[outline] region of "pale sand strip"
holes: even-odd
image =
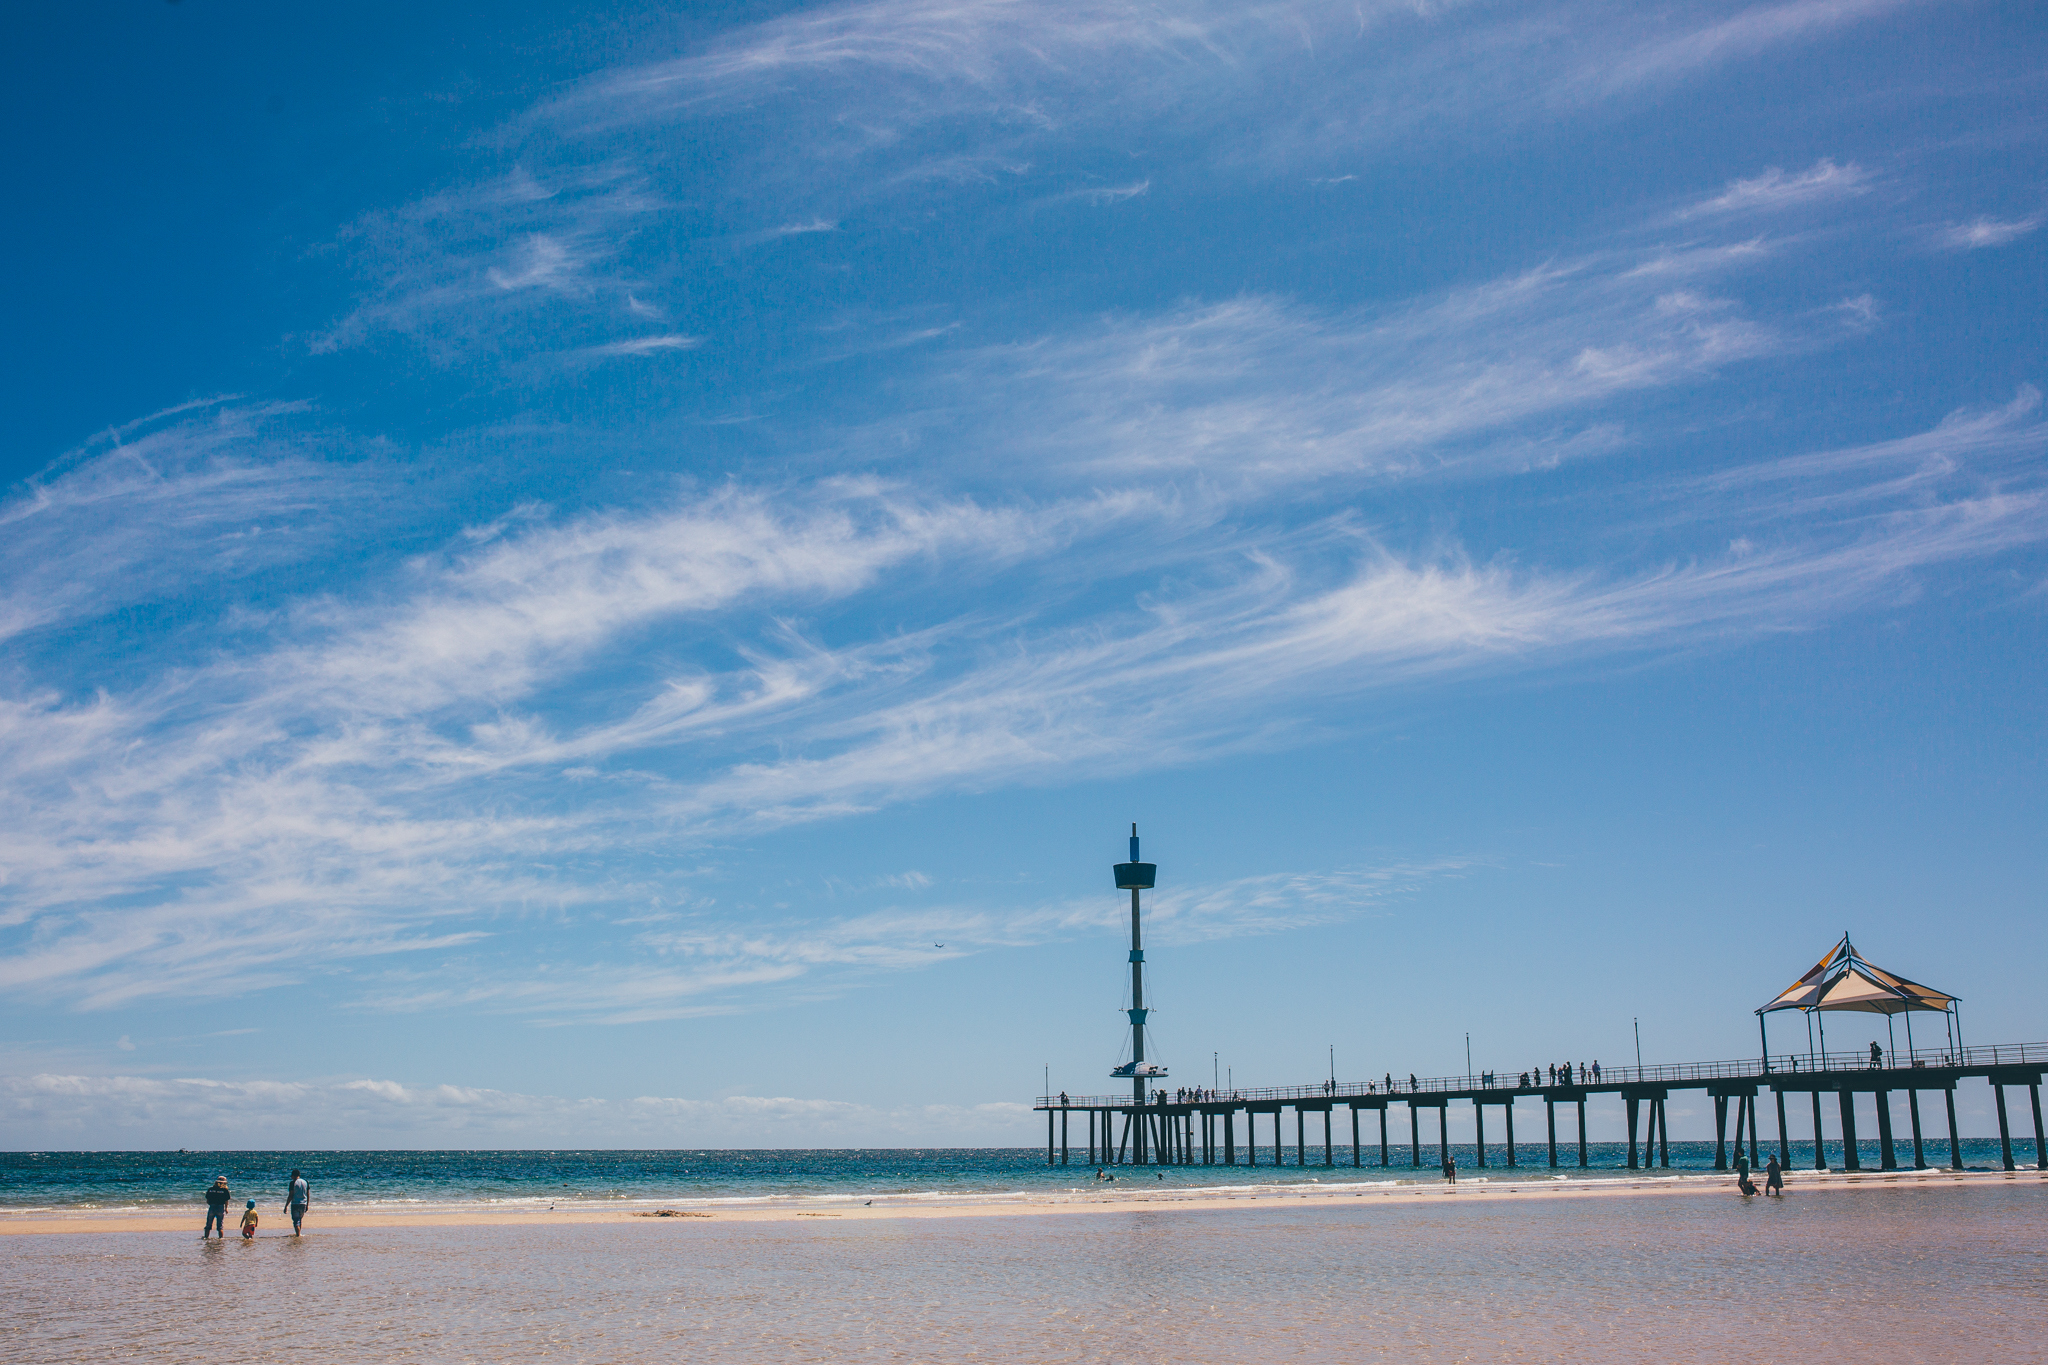
[[[1684,1176],[1514,1181],[1469,1181],[1457,1185],[1384,1183],[1268,1186],[1233,1191],[1137,1190],[964,1199],[960,1202],[893,1202],[881,1195],[872,1206],[851,1202],[803,1209],[786,1205],[743,1207],[677,1201],[686,1216],[652,1217],[647,1206],[500,1210],[466,1207],[429,1211],[327,1211],[316,1205],[306,1224],[310,1232],[344,1228],[492,1227],[598,1224],[686,1227],[711,1223],[782,1223],[803,1220],[948,1219],[1057,1214],[1131,1213],[1152,1210],[1204,1211],[1333,1205],[1358,1207],[1450,1201],[1457,1203],[1573,1199],[1736,1197],[1732,1177],[1719,1174],[1689,1174]],[[1788,1197],[1933,1186],[2048,1185],[2048,1172],[1901,1171],[1893,1172],[1790,1172]],[[137,1232],[189,1235],[189,1224],[204,1217],[202,1208],[185,1211],[57,1214],[0,1212],[0,1235]],[[264,1212],[263,1236],[289,1235],[289,1223],[282,1213]]]

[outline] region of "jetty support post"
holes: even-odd
[[[1758,1117],[1757,1113],[1759,1097],[1753,1092],[1749,1098],[1750,1153],[1752,1167],[1761,1167],[1760,1146],[1758,1131]]]
[[[1412,1097],[1407,1105],[1411,1120],[1411,1143],[1412,1163],[1415,1168],[1420,1168],[1419,1115],[1417,1107]]]
[[[1715,1171],[1725,1171],[1728,1167],[1726,1148],[1727,1097],[1723,1095],[1713,1096],[1716,1126],[1716,1150],[1714,1167]]]
[[[1659,1137],[1659,1163],[1662,1169],[1670,1169],[1667,1099],[1661,1096],[1655,1100]]]
[[[1047,1113],[1047,1160],[1049,1168],[1056,1165],[1055,1131],[1055,1110],[1048,1106]]]
[[[1295,1112],[1297,1116],[1297,1167],[1305,1167],[1305,1114],[1297,1104]]]
[[[1927,1168],[1924,1158],[1921,1119],[1918,1102],[1918,1089],[1908,1089],[1909,1105],[1909,1116],[1912,1134],[1914,1169],[1919,1170]]]
[[[1582,1094],[1576,1103],[1577,1117],[1577,1137],[1579,1165],[1581,1169],[1588,1168],[1588,1146],[1587,1142],[1585,1100]]]
[[[2036,1170],[2048,1170],[2048,1134],[2044,1134],[2043,1116],[2040,1099],[2040,1087],[2038,1080],[2029,1086],[2035,1137]]]
[[[1824,1154],[1821,1104],[1818,1087],[1811,1092],[1814,1152],[1814,1164],[1816,1170],[1824,1171],[1828,1169]]]
[[[1224,1149],[1226,1165],[1235,1165],[1234,1122],[1234,1116],[1235,1110],[1225,1110],[1224,1119]]]
[[[1625,1103],[1628,1134],[1627,1159],[1627,1170],[1638,1170],[1637,1145],[1637,1130],[1639,1101],[1633,1094],[1625,1094]]]
[[[1511,1168],[1517,1166],[1514,1128],[1514,1103],[1511,1097],[1505,1105],[1505,1127],[1507,1166]]]
[[[1069,1164],[1070,1152],[1070,1109],[1064,1106],[1061,1111],[1060,1130],[1060,1163],[1063,1167]]]
[[[1334,1167],[1334,1152],[1332,1127],[1333,1123],[1333,1105],[1324,1109],[1325,1146],[1325,1167]]]
[[[1773,1087],[1774,1092],[1780,1153],[1779,1154],[1781,1169],[1789,1169],[1791,1162],[1790,1146],[1787,1125],[1784,1091],[1780,1088]]]
[[[1955,1110],[1953,1079],[1944,1093],[1948,1126],[1951,1163],[1951,1170],[1960,1171],[1965,1169],[1963,1155],[1961,1149]]]
[[[1382,1104],[1379,1109],[1380,1145],[1381,1167],[1386,1169],[1389,1165],[1389,1157],[1387,1104]]]
[[[1439,1103],[1440,1149],[1440,1161],[1449,1157],[1448,1129],[1447,1125],[1448,1103],[1447,1099]]]
[[[1853,1100],[1854,1091],[1843,1085],[1838,1092],[1844,1154],[1844,1170],[1860,1170],[1860,1155],[1855,1129],[1855,1118]]]
[[[1352,1141],[1354,1160],[1354,1168],[1362,1167],[1361,1141],[1359,1127],[1359,1119],[1357,1107],[1353,1106],[1351,1110],[1352,1132]]]
[[[1554,1169],[1558,1166],[1556,1146],[1555,1119],[1555,1100],[1547,1096],[1545,1100],[1546,1108],[1548,1157],[1548,1165]]]
[[[1484,1129],[1484,1103],[1482,1098],[1474,1097],[1475,1117],[1475,1165],[1482,1168],[1486,1165]]]
[[[1999,1125],[2004,1170],[2011,1171],[2016,1169],[2012,1151],[2004,1090],[2004,1085],[1994,1081],[1993,1086],[1996,1098],[1996,1107]]]
[[[1880,1090],[1874,1093],[1879,1130],[1881,1170],[1893,1170],[1897,1169],[1889,1091]]]

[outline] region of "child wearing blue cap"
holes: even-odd
[[[246,1202],[245,1211],[241,1220],[241,1233],[246,1240],[254,1237],[259,1221],[254,1199]]]

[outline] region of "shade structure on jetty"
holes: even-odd
[[[1473,1105],[1479,1166],[1487,1163],[1486,1108],[1500,1107],[1508,1166],[1519,1165],[1513,1121],[1517,1099],[1541,1099],[1545,1105],[1547,1164],[1559,1166],[1557,1109],[1569,1109],[1578,1166],[1588,1165],[1584,1107],[1591,1094],[1620,1094],[1628,1127],[1627,1167],[1670,1165],[1666,1101],[1673,1090],[1703,1090],[1716,1102],[1716,1169],[1728,1167],[1728,1109],[1735,1102],[1735,1152],[1761,1162],[1759,1099],[1767,1091],[1775,1098],[1776,1138],[1781,1165],[1792,1163],[1786,1095],[1809,1095],[1816,1164],[1824,1167],[1822,1094],[1837,1094],[1845,1169],[1861,1169],[1852,1098],[1866,1092],[1876,1100],[1881,1170],[1899,1168],[1890,1101],[1897,1090],[1908,1094],[1913,1169],[1927,1167],[1919,1103],[1923,1091],[1944,1094],[1951,1164],[1963,1169],[1953,1092],[1961,1079],[1986,1079],[1994,1090],[2004,1167],[2015,1170],[2005,1088],[2025,1084],[2030,1094],[2037,1168],[2048,1170],[2048,1142],[2040,1102],[2040,1083],[2048,1068],[2048,1043],[1964,1047],[1954,997],[1875,966],[1857,954],[1847,935],[1794,985],[1757,1011],[1759,1017],[1784,1009],[1907,1015],[1941,1011],[1952,1021],[1944,1047],[1894,1049],[1830,1054],[1824,1044],[1805,1053],[1771,1054],[1767,1043],[1757,1059],[1560,1072],[1551,1078],[1524,1072],[1516,1084],[1497,1084],[1493,1076],[1385,1079],[1377,1082],[1222,1090],[1191,1088],[1148,1095],[1146,1083],[1167,1073],[1144,1056],[1144,1005],[1138,891],[1154,885],[1155,865],[1139,862],[1135,824],[1129,861],[1116,867],[1117,887],[1132,891],[1132,1059],[1113,1074],[1134,1081],[1130,1097],[1047,1095],[1034,1106],[1047,1114],[1047,1163],[1068,1164],[1079,1145],[1088,1164],[1260,1165],[1262,1145],[1271,1151],[1271,1165],[1289,1164],[1285,1111],[1293,1110],[1293,1165],[1309,1165],[1311,1119],[1323,1166],[1339,1164],[1338,1110],[1348,1110],[1351,1166],[1363,1166],[1367,1145],[1360,1112],[1376,1115],[1377,1164],[1389,1167],[1399,1146],[1389,1128],[1391,1108],[1406,1109],[1410,1164],[1423,1166],[1424,1111],[1434,1110],[1437,1152],[1448,1149],[1448,1110],[1453,1102]]]

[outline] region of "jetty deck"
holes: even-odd
[[[1540,1100],[1545,1108],[1544,1144],[1549,1167],[1560,1166],[1559,1109],[1568,1114],[1567,1155],[1586,1167],[1585,1104],[1590,1096],[1616,1094],[1625,1101],[1628,1169],[1670,1164],[1665,1102],[1672,1091],[1703,1091],[1715,1101],[1717,1169],[1727,1169],[1731,1102],[1735,1148],[1760,1165],[1759,1100],[1767,1091],[1775,1100],[1776,1142],[1782,1166],[1792,1165],[1786,1096],[1808,1096],[1816,1164],[1822,1167],[1822,1095],[1836,1094],[1845,1169],[1861,1169],[1853,1096],[1875,1096],[1881,1169],[1899,1168],[1892,1095],[1906,1094],[1913,1168],[1926,1168],[1919,1096],[1942,1094],[1952,1165],[1962,1168],[1953,1094],[1960,1081],[1982,1079],[1994,1092],[2005,1170],[2015,1170],[2006,1088],[2024,1085],[2029,1091],[2037,1167],[2048,1170],[2048,1134],[2044,1134],[2039,1085],[2048,1066],[2048,1043],[1914,1050],[1873,1063],[1864,1053],[1793,1054],[1740,1060],[1614,1068],[1555,1085],[1533,1076],[1398,1077],[1376,1081],[1259,1088],[1161,1090],[1140,1105],[1130,1096],[1041,1095],[1033,1107],[1047,1114],[1047,1163],[1067,1164],[1078,1154],[1088,1165],[1285,1165],[1288,1145],[1285,1114],[1293,1111],[1293,1165],[1306,1166],[1317,1150],[1323,1166],[1336,1166],[1343,1139],[1334,1115],[1348,1108],[1350,1166],[1361,1167],[1375,1147],[1379,1166],[1390,1166],[1401,1135],[1389,1127],[1390,1110],[1406,1110],[1409,1165],[1423,1166],[1424,1111],[1435,1110],[1436,1152],[1449,1148],[1448,1115],[1452,1103],[1473,1105],[1478,1166],[1488,1165],[1487,1108],[1499,1107],[1506,1166],[1519,1165],[1514,1106]],[[1361,1112],[1378,1115],[1371,1143],[1362,1131]],[[1271,1116],[1270,1140],[1262,1143],[1259,1131]],[[1319,1117],[1320,1134],[1310,1134],[1310,1117]]]

